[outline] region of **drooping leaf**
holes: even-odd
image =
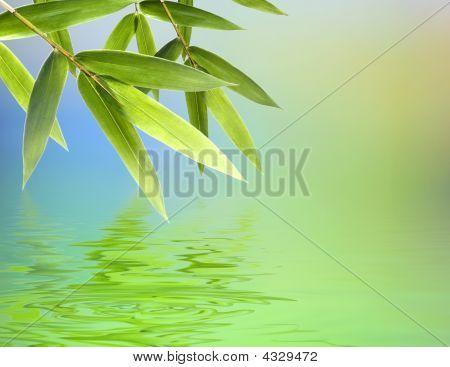
[[[184,39],[187,45],[189,45],[191,40],[192,34],[192,27],[180,26],[179,29],[180,33]],[[179,3],[185,5],[190,6],[194,6],[194,1],[192,0],[178,0]]]
[[[189,116],[189,120],[192,125],[206,136],[208,136],[208,111],[207,109],[205,92],[185,92],[186,102],[187,108]],[[204,164],[199,164],[200,173],[203,173],[204,169]]]
[[[155,55],[155,57],[157,57],[172,61],[176,61],[181,54],[183,47],[183,46],[181,42],[178,38],[175,38],[162,47]]]
[[[130,52],[103,50],[96,50],[82,52],[76,55],[77,60],[93,72],[111,76],[130,85],[147,88],[158,89],[164,89],[188,91],[202,91],[211,89],[230,84],[196,69],[156,57],[148,56]]]
[[[164,106],[133,87],[111,79],[106,80],[102,79],[122,106],[129,119],[142,131],[182,154],[199,163],[240,180],[242,176],[236,168],[220,150],[204,135],[186,121],[168,109]]]
[[[104,47],[105,49],[112,50],[119,50],[123,51],[127,49],[136,31],[136,14],[130,14],[122,18],[120,22],[116,26],[109,37]]]
[[[280,15],[287,15],[287,14],[268,1],[266,0],[232,0],[235,2],[246,7],[247,7],[259,10],[265,12]]]
[[[70,35],[68,30],[64,29],[59,31],[50,33],[49,36],[53,41],[60,45],[63,49],[67,51],[72,55],[74,54],[74,51]],[[69,69],[72,74],[76,77],[77,75],[77,71],[76,67],[73,63],[69,63]]]
[[[25,127],[23,151],[23,160],[24,168],[23,185],[25,186],[41,157],[47,144],[50,133],[56,117],[57,110],[64,86],[66,81],[69,68],[67,58],[56,52],[52,52],[44,64],[33,87],[30,99]]]
[[[125,165],[131,175],[142,191],[163,218],[167,219],[167,216],[158,178],[149,156],[141,139],[134,126],[128,120],[122,109],[121,105],[104,90],[84,75],[80,75],[78,79],[78,85],[81,95],[102,129],[107,138],[113,146]]]
[[[199,65],[205,69],[211,74],[219,78],[237,84],[234,86],[230,86],[231,89],[251,100],[260,104],[275,107],[279,107],[276,103],[260,86],[249,77],[241,71],[219,56],[213,53],[198,47],[190,47],[190,54]]]
[[[217,121],[236,146],[243,152],[250,161],[250,162],[254,164],[258,170],[261,170],[261,166],[259,156],[251,136],[246,126],[241,117],[234,107],[231,101],[222,89],[217,89],[206,92],[206,102],[208,107]]]
[[[185,92],[188,111],[189,116],[191,124],[199,130],[206,136],[208,136],[207,126],[208,126],[207,106],[206,105],[205,92]]]
[[[62,30],[54,32],[48,34],[50,38],[51,39],[56,43],[58,44],[72,55],[74,54],[74,51],[71,38],[68,30],[64,29],[62,29]],[[69,63],[70,72],[76,77],[76,68],[74,64],[73,63]],[[40,3],[49,2],[49,0],[34,0],[34,3]]]
[[[180,32],[183,38],[186,42],[187,45],[189,45],[192,37],[192,27],[181,26],[180,28]]]
[[[45,32],[52,32],[61,30],[77,24],[84,23],[113,13],[121,9],[134,2],[134,0],[65,0],[63,1],[52,1],[43,3],[28,5],[17,8],[17,12],[19,13],[41,30]],[[0,13],[0,40],[7,40],[35,36],[36,34],[28,28],[12,14],[8,12]]]
[[[209,134],[208,129],[208,111],[206,101],[206,97],[205,92],[186,92],[185,94],[187,107],[190,121],[192,125],[200,131],[206,136]],[[185,65],[191,66],[191,61],[186,59]]]
[[[198,27],[205,28],[223,30],[239,30],[243,29],[231,22],[221,17],[198,8],[168,1],[164,1],[169,10],[176,24],[182,26]],[[140,9],[146,14],[156,19],[163,21],[170,22],[170,19],[164,9],[159,0],[157,1],[143,1],[140,5]]]
[[[0,43],[0,79],[4,82],[6,86],[23,110],[27,113],[30,98],[33,87],[35,83],[34,79],[25,67],[9,49],[4,44]],[[67,145],[59,125],[57,121],[55,120],[52,127],[50,137],[67,151]]]
[[[154,56],[156,52],[156,47],[152,31],[149,23],[146,17],[142,14],[138,14],[136,19],[137,25],[136,37],[138,49],[140,53],[145,55]]]
[[[172,61],[176,61],[181,54],[183,46],[179,39],[175,38],[162,47],[154,56],[157,57],[168,60]],[[160,91],[157,89],[152,89],[152,93],[157,101],[159,101],[160,95]],[[141,91],[147,94],[149,90],[140,88]]]
[[[152,31],[149,23],[146,17],[142,14],[138,14],[136,18],[136,25],[137,29],[136,36],[137,44],[139,53],[150,56],[154,56],[156,52],[156,46]],[[157,89],[141,88],[140,89],[143,93],[147,94],[151,91],[156,100],[159,100],[160,96],[160,91]]]

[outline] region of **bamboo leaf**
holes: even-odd
[[[121,20],[114,29],[108,39],[104,47],[105,49],[114,50],[121,50],[123,51],[127,49],[136,31],[136,18],[135,14],[130,14],[121,19]]]
[[[205,92],[187,92],[185,94],[190,123],[198,130],[206,136],[208,136],[208,111],[207,109]],[[203,173],[204,169],[204,164],[199,164],[200,173]]]
[[[156,47],[152,31],[149,23],[146,17],[141,14],[137,14],[137,26],[136,37],[138,49],[140,53],[145,55],[154,56],[156,52]]]
[[[151,56],[155,55],[156,51],[156,45],[153,37],[153,33],[151,29],[150,25],[146,17],[142,14],[138,14],[136,18],[136,23],[137,31],[136,36],[138,49],[139,53]],[[140,87],[139,90],[146,94],[148,94],[151,90],[155,99],[159,101],[160,95],[160,91],[157,89],[144,88]]]
[[[133,87],[111,79],[102,79],[109,89],[121,104],[125,112],[129,118],[139,129],[173,149],[195,161],[213,169],[231,176],[242,181],[242,176],[236,168],[220,150],[204,135],[183,119],[159,103]]]
[[[200,91],[207,90],[230,84],[205,73],[181,64],[155,57],[128,52],[105,50],[95,50],[82,52],[76,55],[77,60],[94,72],[98,74],[108,75],[133,86],[155,89],[164,89],[188,91]]]
[[[205,132],[205,125],[207,128],[208,122],[207,109],[205,96],[205,92],[189,92],[184,95],[186,95],[186,99],[190,121],[193,126],[202,132],[205,136],[209,136],[207,130]]]
[[[50,33],[49,35],[50,39],[51,39],[58,44],[72,55],[74,54],[74,51],[70,35],[68,31],[69,30],[64,29],[59,31]],[[69,65],[70,71],[76,78],[76,68],[74,64],[70,63]],[[40,3],[49,2],[49,0],[34,0],[34,3]]]
[[[27,19],[37,27],[45,32],[52,32],[61,30],[77,24],[84,23],[113,13],[121,9],[134,2],[134,0],[65,0],[63,1],[53,1],[42,3],[29,5],[17,8],[17,12]],[[32,36],[36,34],[28,28],[9,12],[5,12],[0,15],[0,40],[4,40],[22,38]]]
[[[180,32],[183,38],[186,42],[186,44],[190,45],[188,44],[190,43],[192,36],[192,27],[181,26],[180,28]]]
[[[137,29],[136,36],[137,44],[139,53],[146,55],[153,56],[156,54],[156,46],[151,28],[149,23],[146,17],[142,14],[138,14],[136,18]],[[159,101],[160,97],[160,91],[157,89],[153,89],[152,93],[155,99]],[[152,89],[145,88],[139,88],[143,93],[147,94]]]
[[[191,124],[208,137],[209,132],[208,129],[208,113],[206,101],[206,97],[205,92],[186,92],[185,94],[187,107],[188,111],[189,117]],[[190,65],[192,61],[188,60],[184,63],[187,65]]]
[[[47,144],[50,133],[56,117],[57,110],[64,86],[66,81],[69,68],[67,59],[59,53],[53,52],[49,57],[44,64],[34,85],[30,99],[25,127],[23,153],[24,169],[23,186],[25,186],[41,157]]]
[[[70,35],[68,30],[64,29],[59,31],[50,33],[49,36],[52,40],[58,44],[64,49],[73,55],[74,51]],[[74,64],[73,63],[69,63],[69,69],[72,74],[76,77],[77,75],[77,70]]]
[[[189,45],[191,40],[192,34],[192,27],[180,26],[179,29],[181,34],[185,41],[187,45]],[[185,5],[190,6],[194,6],[194,1],[192,0],[178,0],[179,3]]]
[[[266,0],[232,0],[235,2],[246,7],[247,7],[259,10],[265,12],[280,15],[287,15],[287,14],[268,1]]]
[[[181,54],[183,47],[181,43],[178,38],[175,38],[160,49],[154,56],[157,57],[168,60],[172,61],[176,61]],[[152,93],[158,102],[160,98],[160,91],[157,89],[152,89]],[[149,89],[144,89],[140,88],[140,90],[148,95]]]
[[[251,100],[260,104],[275,107],[279,107],[273,99],[255,82],[249,77],[241,71],[219,56],[213,53],[198,47],[190,47],[189,49],[192,56],[196,62],[211,74],[219,78],[237,84],[234,86],[230,86],[231,89]]]
[[[153,88],[152,93],[156,101],[160,101],[160,90],[156,89],[154,89]],[[141,91],[146,94],[147,94],[149,93],[145,90]]]
[[[231,22],[221,17],[201,9],[178,3],[164,1],[169,10],[176,24],[182,26],[198,27],[205,28],[223,30],[239,30],[243,29]],[[157,1],[144,1],[140,4],[140,8],[145,14],[162,21],[171,22],[159,0]]]
[[[33,87],[35,83],[34,79],[25,67],[9,49],[4,44],[0,43],[0,79],[4,82],[6,86],[23,110],[27,113],[30,98]],[[52,127],[50,137],[67,151],[67,145],[59,125],[57,121],[55,120]]]
[[[246,126],[241,117],[234,107],[231,101],[222,89],[218,89],[206,92],[206,102],[208,107],[217,121],[236,146],[243,152],[250,161],[250,162],[254,164],[258,170],[261,170],[261,165],[258,153],[250,134]]]
[[[162,217],[167,219],[167,216],[158,178],[149,156],[141,139],[133,125],[128,120],[119,103],[115,100],[105,91],[86,77],[85,75],[80,75],[78,79],[78,85],[81,95],[102,129],[107,138],[113,146],[125,165],[132,177],[146,195],[151,203]]]
[[[157,57],[172,61],[176,61],[181,54],[183,47],[183,46],[181,42],[178,38],[175,38],[162,47],[155,55],[155,57]]]

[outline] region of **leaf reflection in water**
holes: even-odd
[[[247,241],[251,238],[252,228],[257,216],[254,212],[244,213],[239,217],[220,224],[216,232],[202,233],[200,218],[193,218],[160,230],[143,239],[153,228],[147,203],[143,200],[135,199],[107,226],[102,229],[103,239],[62,245],[58,226],[40,216],[26,202],[22,212],[22,228],[16,237],[27,264],[22,260],[20,266],[12,266],[3,275],[11,276],[14,291],[2,295],[2,299],[0,342],[16,346],[82,346],[191,346],[217,341],[211,333],[234,322],[234,318],[254,312],[252,305],[269,303],[278,299],[244,288],[243,284],[254,276],[243,264]],[[10,339],[38,318],[42,318],[9,343]],[[183,238],[187,232],[191,238]],[[88,279],[92,279],[81,287]]]

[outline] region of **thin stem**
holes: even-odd
[[[189,46],[180,31],[172,15],[165,2],[165,0],[160,0],[160,2],[164,9],[170,21],[176,32],[178,37],[182,44],[186,54],[194,68],[197,68],[197,64],[190,53],[189,48]]]
[[[75,59],[74,55],[71,54],[58,44],[48,37],[48,35],[42,31],[26,18],[21,15],[16,9],[11,6],[3,0],[0,0],[0,5],[8,11],[14,16],[28,28],[35,33],[45,40],[52,48],[61,54],[65,57],[71,62],[84,74],[95,82],[110,95],[114,98],[110,91],[100,82],[96,76],[89,71]]]

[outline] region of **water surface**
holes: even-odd
[[[162,224],[144,199],[133,198],[106,223],[99,225],[96,231],[81,234],[84,223],[70,223],[70,218],[61,223],[40,213],[30,195],[23,195],[16,214],[5,219],[4,223],[0,269],[1,282],[0,337],[2,344],[14,346],[329,346],[364,345],[439,345],[439,342],[312,245],[253,199],[247,199],[235,207],[236,200],[196,200],[174,218],[170,224]],[[431,324],[434,331],[443,337],[448,330],[440,323],[439,306],[434,306],[435,314],[430,319],[416,305],[450,301],[447,294],[439,294],[441,290],[402,289],[402,280],[392,281],[385,272],[391,267],[387,249],[379,256],[377,248],[368,246],[364,256],[352,254],[349,246],[355,239],[348,238],[347,246],[327,248],[334,253],[337,249],[352,269],[367,276],[372,284],[423,323]],[[399,265],[405,272],[415,265],[414,257],[423,256],[419,247],[408,263]],[[391,234],[385,234],[398,245],[405,239]],[[212,211],[223,215],[213,217]],[[403,273],[397,269],[395,277]]]

